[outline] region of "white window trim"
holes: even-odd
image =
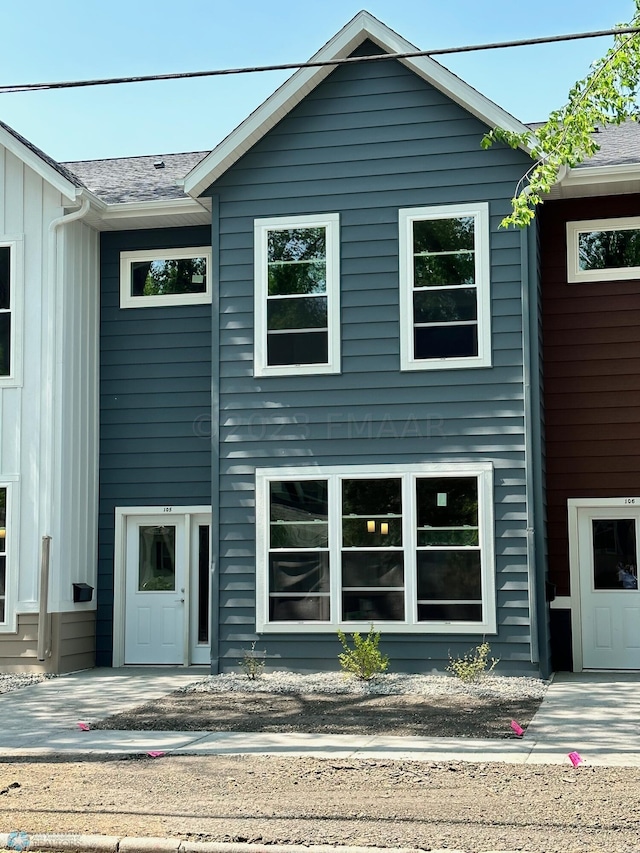
[[[613,268],[597,270],[581,270],[579,264],[579,234],[597,231],[640,230],[640,217],[623,217],[619,218],[602,219],[567,222],[566,226],[567,248],[567,283],[580,283],[640,279],[640,266],[635,267]]]
[[[167,307],[172,306],[204,304],[210,304],[212,288],[211,277],[211,247],[172,248],[130,251],[124,251],[120,253],[120,308],[143,308],[163,306]],[[131,271],[133,262],[141,262],[163,260],[181,260],[204,256],[206,263],[206,290],[202,293],[156,295],[135,297],[131,295]]]
[[[494,529],[493,466],[490,462],[477,463],[432,463],[392,465],[330,466],[291,468],[268,468],[256,470],[256,630],[260,633],[280,634],[301,633],[333,633],[339,629],[348,631],[369,629],[370,622],[346,622],[335,620],[331,622],[300,621],[285,623],[270,623],[268,617],[269,484],[272,480],[329,479],[329,550],[332,566],[330,592],[333,615],[339,613],[340,588],[337,582],[340,560],[341,507],[337,487],[338,478],[403,477],[403,506],[411,506],[411,512],[403,512],[405,568],[405,621],[379,621],[373,623],[376,630],[397,634],[497,634]],[[415,589],[417,537],[412,521],[415,511],[414,497],[416,479],[425,475],[456,478],[478,477],[478,506],[481,561],[483,622],[417,621],[417,598]]]
[[[256,219],[254,225],[255,319],[254,364],[254,375],[261,377],[340,373],[340,241],[339,214],[309,215]],[[267,242],[269,230],[276,229],[326,227],[326,283],[328,338],[328,362],[319,364],[267,365],[267,307],[268,285]]]
[[[22,385],[23,343],[24,276],[24,236],[6,236],[0,235],[0,247],[10,247],[10,296],[11,332],[10,359],[11,371],[9,375],[0,377],[0,387],[16,387]]]
[[[399,213],[399,270],[400,292],[400,350],[402,371],[414,370],[455,369],[482,367],[490,367],[492,362],[491,335],[490,239],[489,234],[489,203],[475,203],[473,204],[447,205],[401,209]],[[421,359],[414,358],[413,287],[413,221],[440,219],[471,216],[475,218],[475,267],[478,304],[478,355],[469,357]]]

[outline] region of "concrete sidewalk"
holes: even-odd
[[[207,669],[153,668],[97,669],[53,679],[0,696],[0,757],[70,753],[94,754],[163,752],[168,754],[205,755],[263,754],[322,757],[433,760],[496,761],[514,763],[567,763],[567,753],[577,751],[588,765],[640,767],[640,681],[635,674],[559,674],[555,679],[523,739],[469,739],[303,734],[180,732],[81,731],[76,723],[94,721],[165,695],[207,673]]]

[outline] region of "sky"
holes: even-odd
[[[322,0],[316,4],[299,0],[91,0],[35,0],[21,3],[0,0],[1,17],[0,85],[170,73],[306,61],[363,7],[422,50],[606,29],[632,18],[634,0],[473,0]],[[140,83],[56,91],[0,94],[0,118],[58,161],[211,150],[290,75],[284,71],[216,78]],[[562,106],[571,85],[586,74],[591,63],[605,52],[612,39],[600,38],[568,43],[487,51],[439,58],[441,62],[503,108],[525,122],[543,120],[551,110]]]

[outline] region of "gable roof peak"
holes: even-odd
[[[279,122],[336,68],[333,64],[310,67],[306,66],[299,69],[205,157],[185,178],[184,188],[186,193],[197,198]],[[526,133],[528,128],[504,110],[429,56],[399,58],[405,66],[456,102],[491,128],[500,126],[517,133]],[[365,10],[361,10],[311,58],[309,62],[327,62],[348,57],[368,38],[387,54],[403,54],[414,52],[419,49]]]

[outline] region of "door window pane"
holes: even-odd
[[[138,587],[139,591],[148,592],[175,591],[176,585],[176,526],[139,526],[139,577]]]
[[[594,590],[634,590],[638,589],[637,572],[636,529],[634,519],[602,519],[592,521],[593,567]]]

